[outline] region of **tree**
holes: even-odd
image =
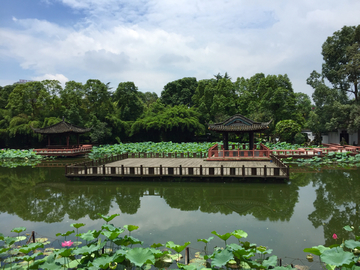
[[[85,98],[87,109],[87,114],[89,115],[94,114],[97,120],[104,121],[108,113],[112,111],[112,104],[110,100],[110,91],[109,93],[110,88],[109,83],[107,84],[102,83],[100,80],[88,80],[84,86],[84,90]]]
[[[307,81],[308,84],[313,87],[314,91],[312,97],[315,104],[314,109],[310,112],[307,124],[311,131],[316,134],[317,142],[319,145],[321,142],[321,134],[327,132],[339,129],[354,129],[356,125],[359,126],[359,124],[355,124],[357,117],[354,112],[352,116],[353,120],[351,120],[349,116],[353,106],[349,104],[346,94],[342,91],[328,86],[325,84],[324,79],[321,75],[315,71],[313,71]]]
[[[345,26],[339,31],[334,32],[332,36],[328,37],[322,46],[322,53],[324,61],[325,61],[322,66],[322,74],[333,84],[334,88],[347,92],[353,93],[356,101],[358,101],[359,95],[358,87],[360,76],[360,25],[356,26]]]
[[[309,117],[311,109],[311,101],[308,95],[304,93],[298,92],[299,93],[294,93],[295,95],[295,101],[296,111],[303,117],[305,121],[307,121]]]
[[[291,119],[303,125],[305,121],[301,113],[298,109],[296,95],[293,90],[291,82],[287,75],[270,75],[266,76],[262,73],[257,73],[249,79],[242,78],[238,78],[235,84],[236,91],[238,94],[238,111],[242,114],[256,121],[268,121],[272,118],[272,123],[270,127],[270,133],[274,130],[275,126],[279,121],[284,120]]]
[[[34,118],[34,119],[43,117],[45,115],[50,111],[49,107],[50,101],[50,95],[41,82],[29,82],[24,84],[20,84],[16,86],[9,96],[8,101],[6,108],[11,110],[13,115],[25,114]]]
[[[151,107],[147,114],[144,118],[138,119],[134,122],[131,128],[131,136],[137,135],[140,140],[165,141],[175,141],[179,142],[192,140],[195,133],[200,133],[204,132],[204,127],[199,121],[199,113],[192,108],[189,108],[185,105],[167,106],[163,105],[160,101],[156,101]],[[142,135],[146,132],[146,136]]]
[[[138,92],[140,98],[144,104],[147,108],[153,103],[157,101],[158,97],[158,95],[154,92],[148,92],[142,93],[144,92]]]
[[[220,122],[225,120],[237,112],[236,106],[237,96],[235,90],[234,84],[229,79],[223,78],[218,81],[214,79],[206,80],[202,80],[198,82],[198,86],[192,99],[197,111],[200,112],[202,118],[202,122]]]
[[[165,105],[169,105],[173,106],[178,105],[185,105],[190,107],[193,106],[192,97],[194,94],[198,84],[196,78],[192,77],[184,77],[184,78],[171,82],[165,85],[164,89],[161,93],[161,100]]]
[[[60,96],[62,107],[62,116],[64,116],[67,121],[73,123],[71,124],[79,125],[83,126],[87,119],[87,109],[84,103],[85,95],[85,91],[83,87],[82,83],[77,82],[73,81],[69,81],[65,83],[65,88],[60,91]]]
[[[143,103],[140,98],[141,94],[139,94],[138,89],[133,82],[124,82],[119,84],[114,94],[113,99],[115,101],[115,105],[117,109],[117,115],[121,120],[126,121],[134,121],[141,116],[142,112],[143,114],[144,107]]]
[[[282,120],[276,124],[275,132],[279,137],[281,142],[282,141],[289,142],[289,143],[293,143],[295,135],[300,132],[301,132],[301,127],[299,124],[292,120]]]

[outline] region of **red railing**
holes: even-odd
[[[208,150],[208,158],[211,159],[225,159],[229,158],[233,159],[240,158],[259,158],[264,157],[269,158],[270,154],[270,151],[264,144],[254,145],[254,150],[242,150],[238,149],[228,150],[223,150],[223,146],[222,146],[220,151],[218,145],[218,144],[216,144]],[[236,147],[233,144],[232,148]],[[241,148],[244,148],[244,144],[243,147]]]
[[[92,145],[81,145],[81,146],[74,148],[68,148],[62,149],[64,148],[58,149],[51,149],[47,148],[39,149],[33,149],[33,151],[39,154],[44,153],[52,153],[56,154],[63,153],[73,153],[86,152],[91,150],[92,149]]]

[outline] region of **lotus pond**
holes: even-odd
[[[70,223],[85,223],[84,227],[79,228],[79,233],[100,229],[104,225],[104,221],[98,214],[106,215],[121,214],[111,222],[118,228],[130,224],[140,227],[130,235],[143,241],[142,247],[148,247],[155,243],[165,244],[169,241],[182,245],[189,241],[190,257],[194,258],[197,252],[204,252],[205,243],[196,239],[208,239],[212,231],[222,234],[242,230],[248,233],[247,241],[273,249],[272,253],[283,259],[283,263],[292,263],[296,265],[307,265],[316,270],[318,266],[316,255],[313,263],[308,263],[303,249],[319,245],[329,246],[350,238],[352,234],[359,235],[360,215],[360,172],[359,168],[313,170],[306,167],[293,166],[291,170],[290,182],[284,184],[249,183],[245,184],[197,183],[116,182],[70,182],[64,176],[64,168],[54,167],[34,167],[0,168],[0,232],[11,237],[18,234],[10,231],[16,227],[23,226],[27,228],[21,235],[35,231],[36,238],[47,238],[51,247],[60,248],[65,238],[57,233],[64,233],[72,229]],[[215,237],[208,245],[208,250],[212,251],[215,246],[221,247],[224,243],[219,237]],[[355,232],[349,232],[342,228],[347,225],[354,226]],[[77,241],[75,234],[71,234],[65,240]],[[237,238],[231,237],[226,244],[237,243]],[[333,239],[333,234],[337,234],[338,239]]]

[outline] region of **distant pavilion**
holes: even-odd
[[[224,134],[223,135],[223,150],[229,150],[228,143],[228,133],[234,133],[238,135],[242,133],[249,133],[249,150],[254,150],[254,133],[263,131],[269,129],[269,125],[271,122],[271,120],[267,122],[256,122],[239,114],[235,114],[235,115],[225,121],[220,123],[210,124],[208,128],[209,130]]]
[[[82,128],[67,122],[63,119],[62,121],[54,125],[42,128],[32,128],[35,133],[38,133],[43,135],[47,135],[48,139],[48,143],[45,149],[34,149],[39,154],[52,156],[53,155],[59,155],[70,156],[79,155],[90,151],[92,147],[91,145],[80,145],[79,135],[92,131],[92,128]],[[54,141],[54,137],[66,137],[66,145],[55,145],[51,145],[51,141]],[[70,145],[70,136],[73,135],[77,136],[77,145]]]

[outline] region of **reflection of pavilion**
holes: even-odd
[[[48,139],[48,143],[46,148],[40,149],[34,149],[37,154],[49,156],[73,156],[82,155],[86,153],[89,153],[92,148],[92,145],[80,145],[79,135],[89,132],[92,128],[85,128],[79,127],[64,121],[64,118],[62,121],[54,125],[43,128],[32,128],[35,133],[38,133],[43,135],[47,135]],[[70,136],[75,135],[77,136],[77,144],[73,145],[70,145]],[[51,139],[55,140],[53,139],[57,136],[57,140],[60,141],[60,144],[55,145],[51,145]],[[61,144],[61,138],[66,138],[66,145]]]
[[[255,207],[260,207],[264,208],[268,210],[273,210],[268,205],[263,202],[257,200],[243,199],[234,199],[232,200],[223,200],[216,202],[216,201],[211,203],[214,205],[223,205],[240,215],[244,214],[250,210]]]
[[[268,206],[269,204],[269,198],[268,193],[271,192],[271,194],[279,192],[276,188],[275,190],[267,188],[259,188],[255,186],[249,187],[243,187],[240,189],[236,189],[234,192],[228,189],[226,193],[220,192],[219,196],[214,196],[214,199],[210,200],[212,205],[222,205],[241,215],[245,213],[255,207],[261,207],[268,210],[272,210],[272,208]]]

